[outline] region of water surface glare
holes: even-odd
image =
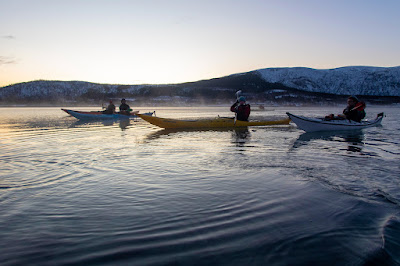
[[[367,117],[372,118],[383,110],[386,115],[381,126],[354,132],[305,133],[291,124],[287,126],[258,127],[236,130],[166,130],[155,127],[140,119],[128,121],[78,121],[56,108],[0,108],[0,265],[400,265],[400,130],[399,107],[367,107]],[[141,107],[142,112],[155,111],[159,117],[182,118],[232,116],[227,107],[159,108]],[[340,112],[340,108],[273,107],[252,112],[252,118],[283,119],[287,111],[301,115],[316,116]],[[76,110],[96,109],[84,107]]]

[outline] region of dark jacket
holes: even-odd
[[[235,102],[231,107],[230,109],[231,111],[236,113],[237,117],[236,115],[237,120],[244,121],[248,121],[249,116],[251,111],[250,105],[248,104],[244,104],[240,105],[239,102]]]
[[[115,105],[111,103],[111,104],[108,105],[107,109],[102,112],[105,114],[113,114],[115,111]]]
[[[125,103],[124,105],[124,103],[119,106],[120,112],[129,113],[130,109],[130,106],[129,105]]]
[[[343,113],[346,117],[346,119],[354,121],[359,122],[364,118],[366,114],[364,110],[358,111],[360,110],[353,110],[352,111],[353,107],[346,107],[343,111]]]

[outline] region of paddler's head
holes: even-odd
[[[349,106],[355,106],[359,101],[357,97],[355,96],[349,96],[347,100],[348,107]]]
[[[243,96],[242,96],[238,99],[240,105],[241,104],[245,104],[246,102],[246,98]]]

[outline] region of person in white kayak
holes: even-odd
[[[349,96],[347,100],[347,107],[343,110],[343,114],[341,114],[335,117],[334,114],[329,114],[331,115],[326,116],[324,120],[345,120],[343,119],[351,120],[356,122],[360,122],[366,115],[365,108],[366,106],[364,102],[360,101],[359,100],[356,96]]]

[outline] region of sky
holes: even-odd
[[[78,0],[0,0],[0,86],[35,80],[75,80],[113,84],[155,84],[178,83],[214,78],[271,67],[307,67],[321,69],[360,65],[389,67],[400,65],[400,0]]]

